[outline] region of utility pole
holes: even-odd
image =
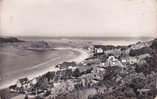
[[[156,90],[157,88],[157,77],[156,79]]]
[[[56,91],[54,87],[54,98],[55,99],[56,99],[56,92],[55,91]],[[55,75],[53,79],[53,84],[56,76],[56,72],[55,71]]]
[[[37,88],[36,89],[36,97],[38,95]]]

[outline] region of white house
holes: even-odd
[[[78,68],[77,67],[69,66],[68,69],[72,69],[70,70],[74,71]]]
[[[118,59],[113,56],[109,56],[107,60],[108,67],[109,66],[115,66],[124,67],[126,66],[122,64],[120,60],[119,62],[119,59]]]
[[[134,64],[138,62],[138,59],[135,57],[125,57],[121,58],[122,65],[123,64]]]
[[[21,78],[23,79],[19,79],[16,84],[18,88],[25,87],[29,81],[28,78]]]
[[[109,66],[108,62],[103,62],[98,65],[101,67],[108,67]]]
[[[24,90],[28,88],[29,81],[28,78],[21,78],[23,79],[19,79],[16,84],[17,89],[16,87],[17,91],[18,92],[24,92]]]
[[[30,81],[31,85],[33,85],[37,84],[37,79],[35,78]]]
[[[107,60],[112,61],[116,61],[116,58],[113,56],[109,56]]]
[[[96,53],[103,53],[104,52],[102,48],[96,48]]]

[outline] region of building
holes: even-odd
[[[26,85],[29,81],[28,78],[21,78],[23,79],[19,79],[16,84],[18,86],[16,87],[21,87]]]
[[[116,58],[113,56],[109,56],[107,60],[110,61],[116,61]]]
[[[94,50],[94,46],[92,45],[88,47],[88,51],[91,52],[95,51]]]
[[[110,66],[114,66],[125,67],[118,59],[113,56],[109,56],[107,60],[107,61],[109,65]]]
[[[93,48],[94,46],[93,51],[93,53],[96,54],[104,53],[104,47],[106,46],[102,45],[94,45]]]
[[[56,68],[58,68],[62,70],[68,69],[70,67],[76,67],[76,63],[74,62],[64,62],[61,64],[56,65]]]
[[[11,92],[16,92],[16,85],[13,85],[9,86],[10,93]],[[0,97],[0,99],[1,99],[1,98]]]
[[[108,67],[109,66],[108,62],[102,62],[98,65],[101,67]]]
[[[151,89],[137,89],[137,90],[140,94],[141,95],[147,94]]]
[[[82,87],[90,87],[92,83],[93,77],[93,76],[90,72],[89,74],[83,75],[79,78],[81,78],[81,83]]]
[[[119,49],[112,49],[110,50],[104,50],[104,53],[107,55],[111,55],[119,57],[123,52],[124,54],[124,51],[122,51]]]
[[[16,84],[17,89],[17,93],[18,91],[19,93],[24,91],[24,88],[25,90],[28,86],[29,81],[28,78],[22,78],[18,80]]]
[[[38,84],[37,83],[37,78],[35,78],[31,80],[30,83],[32,85]]]
[[[76,67],[70,66],[67,68],[73,71],[74,71],[78,68]]]
[[[136,57],[141,60],[142,59],[144,59],[148,57],[151,57],[151,55],[147,53],[148,54],[143,54]]]
[[[103,53],[104,52],[102,48],[96,48],[95,51],[98,55],[98,53]]]
[[[130,65],[137,63],[138,61],[139,60],[135,57],[122,57],[121,60],[122,64],[132,64]]]
[[[94,67],[92,71],[93,77],[93,79],[98,80],[103,80],[104,75],[106,72],[107,71],[103,68],[99,67],[95,67],[95,69]]]

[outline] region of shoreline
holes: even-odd
[[[60,50],[64,49],[67,49],[79,52],[81,54],[73,59],[68,60],[67,62],[69,62],[73,61],[77,63],[80,63],[81,62],[90,56],[87,50],[86,50],[79,48],[55,48]]]
[[[74,57],[74,55],[73,55],[67,55],[67,59],[65,58],[64,60],[60,61],[59,60],[60,59],[65,57],[63,57],[64,56],[58,57],[55,59],[51,59],[40,64],[36,65],[31,68],[27,68],[31,70],[30,71],[35,68],[36,68],[46,65],[46,68],[39,71],[34,71],[36,72],[32,71],[33,72],[26,76],[24,75],[20,77],[18,77],[19,79],[25,77],[29,78],[27,79],[32,79],[40,76],[50,71],[57,71],[57,68],[56,70],[55,65],[59,64],[63,62],[69,62],[73,61],[77,63],[78,63],[89,57],[89,56],[88,52],[82,49],[74,48],[55,48],[58,50],[68,50],[72,52],[72,54],[76,54],[77,51],[78,56]],[[12,81],[7,81],[7,84],[6,81],[4,85],[2,82],[2,87],[1,85],[0,90],[2,90],[9,87],[11,85],[15,84],[18,79],[14,78],[16,79],[10,80]],[[50,61],[56,61],[54,60],[58,61],[57,60],[59,61],[58,62],[50,64],[48,64],[52,62]]]

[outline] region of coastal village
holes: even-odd
[[[22,78],[17,80],[16,84],[10,86],[9,89],[11,93],[16,93],[16,96],[11,99],[154,99],[157,95],[157,39],[153,39],[155,40],[144,42],[139,42],[135,44],[127,46],[120,46],[92,45],[88,46],[84,49],[88,50],[90,57],[79,63],[73,62],[64,62],[55,66],[56,70],[51,70],[45,74],[38,77],[31,79],[26,78],[28,77]],[[84,92],[83,96],[80,92]]]

